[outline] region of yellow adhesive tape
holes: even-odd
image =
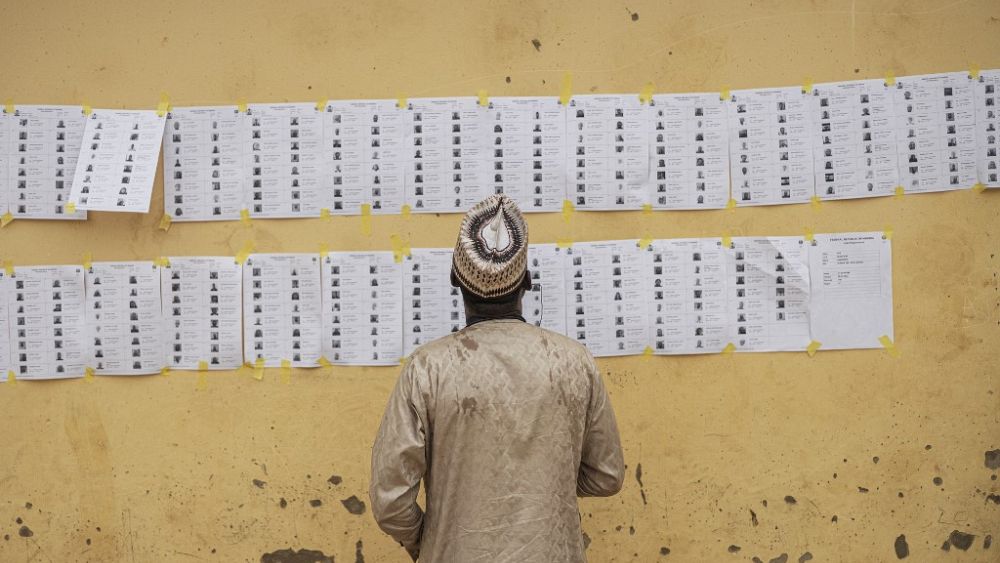
[[[239,264],[245,263],[250,254],[253,252],[255,246],[253,241],[246,241],[243,245],[241,249],[235,257],[235,262]]]
[[[887,225],[884,230],[883,233],[883,237],[887,240],[892,240],[893,236],[893,230],[892,226]]]
[[[567,239],[561,238],[557,240],[556,244],[558,248],[562,248],[566,249],[571,248],[573,244],[573,239]]]
[[[726,84],[720,92],[720,100],[725,101],[729,101],[731,97],[731,92],[729,86]]]
[[[647,358],[653,356],[654,352],[652,348],[648,346],[644,349],[642,356],[647,357]]]
[[[488,107],[489,103],[488,98],[488,93],[486,89],[482,89],[477,92],[479,106],[484,107]]]
[[[266,363],[264,358],[257,358],[254,363],[254,370],[253,377],[258,381],[262,380],[264,376],[265,364]]]
[[[326,243],[319,243],[319,252],[321,260],[326,258],[329,254],[329,245]]]
[[[170,260],[166,257],[160,257],[153,260],[154,264],[159,267],[170,267]]]
[[[371,211],[371,204],[367,203],[361,204],[361,233],[366,236],[371,236],[372,232]]]
[[[249,209],[241,209],[240,214],[240,221],[246,226],[250,226],[252,221],[250,214]]]
[[[246,100],[241,98],[237,100],[237,108],[238,112],[242,113],[246,113],[248,110],[248,104]]]
[[[165,376],[169,376],[171,374],[171,370],[170,367],[165,367],[161,368],[161,375]]]
[[[411,256],[411,251],[409,242],[404,240],[400,235],[394,233],[390,235],[390,240],[394,257],[394,261],[397,263],[401,263],[405,257]]]
[[[12,99],[7,99],[5,102],[4,112],[8,114],[14,114],[16,110],[15,105]]]
[[[170,215],[164,214],[161,218],[158,226],[159,230],[168,231],[172,223],[172,219]]]
[[[399,359],[399,363],[401,366],[405,366],[409,359],[408,357],[400,357]]]
[[[721,243],[723,248],[728,248],[730,247],[732,243],[732,239],[730,234],[725,232],[721,238]]]
[[[157,106],[156,113],[158,117],[163,117],[170,111],[171,107],[168,94],[164,92],[165,93],[161,93],[160,99]]]
[[[93,110],[91,106],[87,104],[83,104],[81,107],[82,112],[84,116],[89,116],[92,114]]]
[[[812,340],[809,344],[806,349],[807,354],[811,357],[813,357],[822,345],[819,341]]]
[[[93,260],[91,252],[86,252],[83,256],[82,266],[86,269],[90,269],[92,265],[92,260]]]
[[[641,91],[639,95],[639,99],[641,104],[647,104],[651,103],[653,95],[654,90],[654,86],[653,82],[647,82]]]
[[[806,229],[803,237],[805,241],[809,242],[813,242],[814,240],[814,234],[812,230],[810,229]]]
[[[730,342],[721,350],[721,354],[728,355],[728,354],[732,354],[736,349],[736,348],[734,344]]]
[[[324,356],[321,356],[317,361],[318,365],[324,368],[328,368],[332,366],[331,362]]]
[[[330,220],[332,217],[329,209],[327,208],[322,208],[320,211],[320,218],[324,220]]]
[[[320,111],[321,112],[325,110],[328,102],[328,98],[322,98],[317,101],[317,102],[315,106],[316,111]]]
[[[12,370],[8,370],[7,375],[7,383],[11,385],[16,385],[17,381],[16,375],[14,371]]]
[[[291,362],[288,360],[281,360],[280,375],[282,383],[286,385],[290,383],[291,379]]]
[[[980,69],[978,65],[972,65],[969,71],[969,75],[970,79],[978,79],[980,75]]]
[[[396,107],[400,109],[406,109],[408,105],[407,97],[406,96],[401,94],[397,98],[397,102]]]
[[[644,249],[648,248],[651,244],[653,239],[651,238],[653,237],[645,237],[638,240],[638,244],[639,248]]]
[[[981,193],[986,190],[986,186],[981,183],[978,182],[972,186],[972,191],[976,193]]]
[[[562,210],[562,215],[564,220],[568,222],[575,209],[573,203],[567,199],[563,201]]]
[[[812,207],[816,209],[820,208],[821,204],[821,200],[818,195],[813,195],[810,199]]]
[[[402,215],[404,219],[409,218],[411,213],[411,207],[407,204],[403,204],[401,207],[401,215]]]
[[[76,207],[75,203],[71,202],[68,202],[65,206],[65,210],[67,214],[75,214],[76,212]]]
[[[198,362],[198,366],[197,367],[198,371],[203,372],[208,371],[208,362],[203,360]]]
[[[652,209],[652,204],[646,203],[648,204],[643,204],[642,209],[643,213],[648,215],[652,213],[653,207]]]
[[[896,79],[894,74],[892,71],[888,71],[885,75],[884,84],[887,86],[894,86],[896,83]]]
[[[13,262],[12,260],[3,260],[3,266],[5,273],[9,276],[13,276],[15,272]]]
[[[903,186],[902,187],[901,185],[896,187],[894,193],[896,198],[897,197],[901,197],[905,194],[905,190]]]
[[[893,358],[900,358],[900,353],[893,341],[887,335],[883,335],[878,338],[880,343],[888,352]]]
[[[8,212],[0,216],[0,228],[5,227],[13,221],[14,219],[13,215],[9,212]]]
[[[726,209],[732,210],[736,210],[737,203],[735,199],[731,198],[730,198],[727,203],[726,205]]]
[[[84,371],[84,380],[88,382],[88,383],[92,383],[94,379],[94,371],[91,367],[86,367]]]
[[[805,77],[802,88],[802,92],[805,94],[810,94],[813,89],[813,81],[811,77]]]
[[[559,102],[563,105],[567,105],[570,101],[572,97],[572,83],[573,81],[571,72],[566,72],[563,77],[560,88],[560,95]]]
[[[208,377],[206,371],[199,371],[197,377],[196,390],[201,391],[207,390],[208,386]]]

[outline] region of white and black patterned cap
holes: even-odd
[[[454,252],[452,273],[455,282],[473,294],[486,299],[493,299],[503,297],[518,289],[523,283],[527,264],[528,228],[520,210],[515,202],[503,194],[488,197],[474,206],[464,217]]]

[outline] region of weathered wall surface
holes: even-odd
[[[591,561],[787,561],[894,561],[897,536],[904,535],[912,561],[998,561],[1000,545],[986,549],[988,535],[1000,539],[1000,487],[986,452],[1000,448],[1000,279],[1000,193],[961,192],[795,206],[685,213],[577,213],[567,226],[558,214],[530,217],[533,240],[663,237],[774,234],[894,228],[895,308],[899,360],[879,351],[660,358],[600,360],[619,418],[629,466],[629,481],[619,497],[581,503]],[[493,95],[556,94],[563,70],[572,70],[575,92],[636,92],[651,79],[660,91],[717,91],[723,87],[773,86],[910,73],[1000,67],[1000,4],[995,1],[770,1],[488,2],[155,2],[80,2],[6,2],[0,5],[0,96],[22,103],[89,103],[97,107],[155,107],[160,91],[168,91],[175,105],[362,97],[469,95],[484,87]],[[196,390],[197,375],[0,385],[0,561],[261,561],[263,555],[290,548],[315,550],[339,561],[404,561],[404,555],[349,498],[365,498],[370,443],[398,369],[338,369],[296,371],[289,386],[270,372],[262,383],[244,374],[212,374],[206,390]],[[260,251],[314,251],[322,241],[336,249],[389,249],[389,233],[406,234],[414,246],[451,246],[458,216],[374,217],[372,237],[361,235],[359,218],[174,226],[167,234],[155,229],[163,206],[158,200],[149,215],[94,214],[86,224],[16,222],[0,232],[0,255],[22,265],[76,263],[90,250],[96,260],[151,258],[162,255],[233,254],[250,238]],[[968,547],[960,535],[946,554],[940,547],[954,530],[975,536]]]

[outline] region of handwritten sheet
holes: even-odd
[[[810,318],[810,331],[812,339],[821,343],[823,349],[880,348],[879,336],[886,335],[893,339],[893,315],[891,241],[879,233],[815,234],[814,242],[809,248],[809,269],[811,281]]]
[[[69,199],[79,209],[105,211],[148,213],[165,124],[165,117],[151,110],[124,110],[94,109],[86,122],[82,144]]]
[[[163,309],[163,323],[167,352],[167,364],[171,369],[186,370],[198,370],[204,367],[209,370],[227,370],[239,368],[243,363],[242,330],[242,267],[230,257],[170,257],[168,266],[161,268],[161,285]]]
[[[86,303],[88,327],[90,331],[95,373],[99,375],[137,375],[159,373],[165,365],[161,310],[160,275],[159,268],[152,262],[95,262],[86,272]]]

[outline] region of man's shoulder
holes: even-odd
[[[518,322],[504,327],[505,332],[514,339],[524,339],[537,341],[541,347],[558,349],[564,357],[580,360],[589,360],[591,356],[589,350],[582,344],[558,332],[536,326],[530,323]],[[476,333],[481,328],[476,325],[472,325],[459,331],[445,335],[420,346],[411,355],[411,361],[415,359],[429,359],[448,352],[454,345],[467,345],[462,342],[470,338],[476,339]]]

